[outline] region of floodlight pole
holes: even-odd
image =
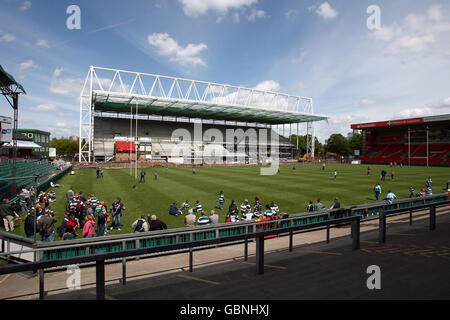
[[[13,140],[13,171],[12,173],[14,177],[16,176],[17,166],[17,150],[18,120],[18,93],[14,93],[13,95],[12,93],[13,107],[14,112],[13,129],[13,135],[12,134]],[[14,180],[13,183],[13,187],[16,188],[17,184],[16,180]],[[15,138],[14,135],[15,135],[17,136]]]
[[[427,154],[427,168],[429,165],[429,129],[427,125],[426,130],[426,138]]]

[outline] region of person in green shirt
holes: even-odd
[[[210,218],[205,215],[205,211],[203,209],[201,212],[201,216],[197,219],[196,223],[198,226],[202,226],[210,224],[211,222]]]
[[[377,201],[379,200],[379,197],[382,191],[381,187],[379,182],[375,185],[374,190],[374,194]]]
[[[318,197],[317,202],[314,207],[314,211],[318,211],[323,210],[325,209],[324,205],[320,202],[320,197],[319,199]]]

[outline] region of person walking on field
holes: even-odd
[[[337,176],[337,172],[338,171],[334,170],[334,180],[336,180]]]
[[[374,188],[374,192],[376,200],[378,201],[382,190],[381,189],[380,183],[377,183]]]
[[[219,196],[219,209],[222,210],[223,210],[224,204],[224,200],[225,202],[223,191],[220,191]]]

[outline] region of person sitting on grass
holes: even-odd
[[[396,195],[390,190],[389,189],[387,196],[386,194],[386,198],[383,200],[389,204],[392,204],[395,199],[397,199]]]
[[[149,230],[152,231],[159,230],[163,230],[168,229],[167,224],[162,221],[158,219],[157,219],[156,215],[151,215],[153,216],[148,215],[147,218],[149,226]]]
[[[209,217],[205,215],[205,211],[203,209],[201,212],[201,216],[197,219],[196,224],[199,226],[203,226],[211,224],[211,221]]]
[[[188,213],[185,217],[185,226],[190,227],[191,227],[195,226],[196,218],[195,214],[193,209],[189,209],[188,212]]]
[[[176,205],[176,202],[172,202],[174,203],[170,206],[169,213],[171,215],[178,216],[183,214],[181,210],[178,209]]]
[[[314,207],[313,202],[314,201],[310,200],[308,205],[307,206],[307,212],[312,212],[314,211]]]
[[[145,215],[143,213],[140,217],[140,218],[133,222],[132,227],[135,233],[136,232],[147,232],[148,230],[148,225],[145,219]]]
[[[318,197],[317,202],[314,206],[314,211],[320,211],[326,209],[324,205],[321,202],[320,197],[319,199]]]
[[[190,200],[186,200],[186,201],[182,203],[180,210],[185,210],[190,208],[189,201]]]
[[[410,194],[409,197],[411,198],[416,197],[415,191],[413,187],[414,186],[410,186],[409,190]]]
[[[272,211],[276,214],[278,214],[280,210],[279,209],[279,208],[275,202],[273,201],[271,201],[271,203],[270,207]]]
[[[199,201],[198,199],[196,202],[195,210],[197,213],[201,213],[202,209],[202,206],[200,202]]]

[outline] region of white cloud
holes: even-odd
[[[450,22],[444,20],[443,10],[441,5],[432,5],[429,9],[426,14],[419,14],[411,13],[407,15],[401,24],[395,23],[389,26],[384,26],[372,33],[372,38],[387,43],[382,53],[389,55],[394,55],[404,53],[413,53],[424,52],[431,48],[433,44],[438,42],[441,33],[450,32]]]
[[[62,78],[60,77],[63,70],[62,68],[56,68],[51,80],[49,91],[53,94],[63,96],[79,95],[84,84],[84,80],[80,78]]]
[[[49,48],[50,47],[46,41],[47,40],[38,40],[36,43],[37,47],[38,46]]]
[[[173,62],[177,62],[184,66],[189,65],[196,65],[207,66],[203,59],[197,56],[204,50],[207,49],[207,45],[203,43],[195,44],[188,44],[187,46],[183,47],[178,44],[177,40],[171,38],[169,34],[165,33],[154,33],[148,36],[148,43],[158,49],[158,54],[164,56],[169,57],[169,60]]]
[[[20,63],[19,67],[19,71],[22,72],[30,68],[38,69],[40,67],[31,59],[24,62]]]
[[[284,13],[286,14],[284,14],[287,19],[291,18],[291,17],[297,13],[297,11],[293,9],[289,9],[289,10]]]
[[[214,11],[223,14],[227,13],[231,9],[238,9],[251,6],[259,1],[257,0],[179,0],[183,7],[183,12],[188,16],[193,17],[197,17],[204,14],[209,11]]]
[[[269,17],[266,12],[262,10],[258,10],[254,8],[253,8],[249,16],[247,16],[247,19],[250,21],[254,22],[256,19],[261,18],[267,18]]]
[[[58,122],[54,125],[58,128],[63,128],[67,127],[67,124],[63,122]]]
[[[240,21],[239,12],[238,14],[237,12],[233,14],[233,23],[238,24]]]
[[[39,112],[57,112],[58,110],[56,106],[52,104],[40,104],[36,106],[34,106],[29,108],[30,111]]]
[[[223,20],[223,17],[219,17],[216,19],[216,23],[220,24]]]
[[[316,11],[317,14],[326,20],[328,19],[332,19],[336,18],[339,14],[338,11],[337,11],[331,7],[331,5],[327,2],[323,2]]]
[[[22,11],[25,11],[31,8],[32,4],[32,2],[30,1],[26,1],[18,8]]]
[[[13,35],[8,33],[0,37],[0,42],[4,41],[9,42],[13,41],[17,38]]]
[[[362,105],[370,105],[375,103],[375,101],[368,98],[361,98],[363,99],[359,100],[359,104]]]
[[[266,80],[262,82],[261,82],[256,86],[253,88],[257,90],[268,91],[276,92],[280,90],[280,85],[277,81],[271,80]]]

